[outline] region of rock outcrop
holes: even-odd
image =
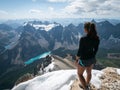
[[[15,85],[19,85],[18,84],[29,80],[33,78],[33,75],[28,73],[24,75],[18,79],[15,83]]]
[[[91,90],[120,90],[120,76],[119,72],[116,71],[119,69],[116,68],[108,67],[102,70],[103,73],[101,77],[100,76],[101,84],[101,88],[97,89],[99,88],[97,88],[92,84],[90,84]],[[71,89],[69,90],[83,90],[83,89],[79,87],[80,81],[77,79],[76,79],[71,86]]]
[[[102,70],[104,73],[102,77],[101,78],[102,83],[101,86],[101,90],[120,90],[120,74],[117,73],[117,69],[115,68],[107,67],[109,68],[106,68]]]

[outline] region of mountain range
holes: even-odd
[[[1,53],[5,50],[2,49],[5,48],[6,50],[3,54],[7,52],[10,52],[11,54],[8,58],[8,60],[12,63],[10,64],[14,64],[14,61],[19,63],[19,60],[22,64],[22,61],[25,61],[32,57],[33,57],[42,53],[46,51],[52,51],[56,50],[60,48],[64,48],[66,50],[74,50],[78,49],[79,40],[84,34],[83,27],[83,23],[81,23],[77,26],[70,24],[67,26],[62,26],[62,25],[55,22],[53,23],[51,23],[47,21],[43,22],[39,21],[30,21],[24,23],[23,26],[20,26],[16,29],[15,30],[11,27],[7,25],[3,24],[0,25],[1,39],[0,38],[1,45],[2,45],[0,49]],[[100,47],[110,49],[115,48],[113,49],[118,49],[118,48],[120,44],[120,33],[119,35],[120,24],[114,25],[107,21],[99,22],[97,23],[96,21],[92,20],[96,25],[97,27],[98,35],[100,36],[101,42]],[[5,55],[9,56],[6,54],[5,54]]]
[[[77,52],[78,47],[80,38],[84,35],[84,31],[83,28],[84,24],[82,23],[75,25],[71,23],[71,24],[64,26],[62,24],[55,22],[52,23],[48,21],[43,22],[41,21],[27,21],[29,22],[24,22],[23,24],[18,26],[17,28],[13,28],[13,27],[7,24],[0,24],[0,68],[0,78],[2,78],[9,73],[13,72],[18,68],[24,67],[25,65],[25,63],[24,62],[45,52],[51,51],[53,55],[57,55],[62,57],[66,57],[67,54],[75,55]],[[120,28],[120,23],[119,23],[115,25],[111,24],[109,21],[105,21],[97,22],[94,20],[92,20],[96,25],[99,37],[100,37],[100,48],[97,56],[101,58],[102,57],[107,57],[107,53],[120,53]]]

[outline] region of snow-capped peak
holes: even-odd
[[[109,40],[114,40],[116,42],[114,43],[120,42],[120,39],[119,38],[115,38],[111,33],[111,37],[110,35]]]
[[[42,24],[43,25],[35,24],[37,25],[33,24],[32,26],[36,29],[40,29],[43,30],[48,31],[57,26],[59,25],[57,24],[50,24],[46,25]]]
[[[55,27],[61,25],[57,23],[49,23],[45,24],[47,23],[43,23],[41,22],[37,23],[30,21],[32,22],[25,22],[23,26],[26,26],[28,24],[32,26],[37,30],[43,30],[48,31]]]

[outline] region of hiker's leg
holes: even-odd
[[[85,67],[83,67],[79,65],[78,66],[77,71],[79,79],[84,89],[85,87],[86,89],[86,82],[84,77],[83,76],[84,70],[85,72]]]
[[[91,72],[93,67],[93,63],[91,66],[87,67],[86,68],[87,77],[86,78],[86,84],[87,86],[90,82],[92,76]]]

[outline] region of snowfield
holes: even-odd
[[[40,23],[35,24],[27,22],[25,22],[23,26],[26,26],[28,24],[32,26],[37,30],[39,29],[42,30],[48,31],[57,26],[60,26],[60,24],[55,23],[57,24],[54,23],[50,23],[47,25],[43,23],[42,24]]]
[[[12,90],[70,90],[70,87],[75,79],[78,78],[77,75],[77,70],[75,69],[71,69],[73,70],[60,70],[46,73],[46,74],[39,76],[35,77],[35,78],[25,82],[21,83],[13,88]],[[91,83],[97,87],[98,88],[100,88],[101,84],[100,77],[103,73],[102,71],[97,70],[93,70],[92,73],[93,76],[92,77]],[[86,75],[85,72],[84,75]]]
[[[57,26],[59,26],[59,24],[51,24],[47,25],[33,25],[34,28],[37,29],[41,28],[43,30],[48,31]]]
[[[120,69],[117,69],[117,72],[119,76],[120,74]]]

